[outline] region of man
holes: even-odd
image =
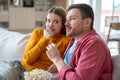
[[[60,57],[60,53],[55,44],[49,44],[47,47],[47,51],[46,53],[50,60],[54,63],[57,68],[58,72],[58,80],[111,80],[112,76],[112,68],[113,70],[111,59],[110,52],[107,46],[93,28],[94,16],[93,10],[92,9],[89,5],[85,4],[73,4],[68,8],[68,12],[66,18],[66,24],[65,22],[66,28],[66,32],[68,36],[72,37],[72,39],[69,44],[66,50],[64,60]]]

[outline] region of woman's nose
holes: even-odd
[[[52,27],[54,25],[53,22],[50,22],[49,25],[49,27]]]

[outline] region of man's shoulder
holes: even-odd
[[[103,42],[103,41],[99,35],[95,34],[94,35],[90,35],[86,36],[81,40],[83,44],[84,43],[95,43],[96,42],[98,43],[101,42],[99,43]]]

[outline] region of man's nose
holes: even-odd
[[[67,20],[66,19],[65,26],[69,25],[69,21]]]

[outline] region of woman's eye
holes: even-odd
[[[47,23],[50,23],[50,20],[46,20]]]
[[[53,21],[54,24],[60,23],[57,21]]]
[[[49,24],[49,23],[54,24],[58,24],[60,22],[57,20],[51,20],[50,19],[46,20],[46,23]]]

